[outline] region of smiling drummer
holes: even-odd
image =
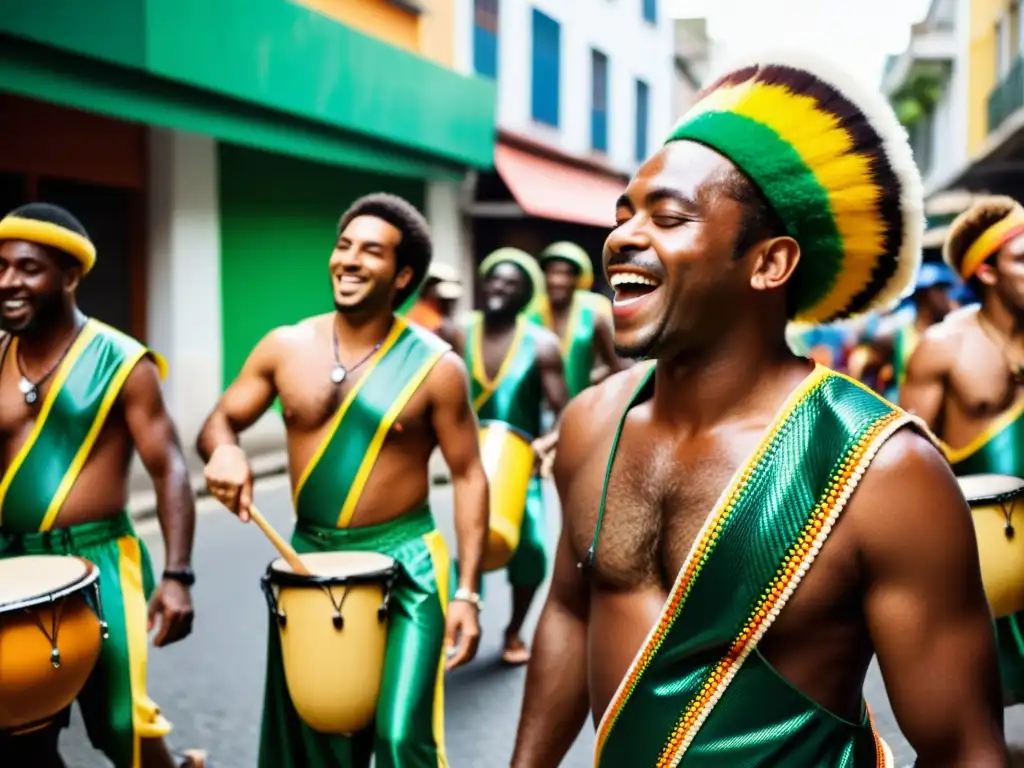
[[[901,404],[925,420],[945,444],[946,453],[957,475],[1000,474],[1024,478],[1024,209],[1010,197],[994,196],[982,198],[952,223],[943,253],[949,265],[982,301],[956,312],[926,332],[909,363],[907,377],[901,395]],[[1024,648],[1020,639],[1024,630],[1024,612],[997,619],[996,627],[1006,704],[1024,702]]]
[[[554,473],[564,515],[549,596],[536,631],[513,767],[559,765],[589,712],[597,727],[594,766],[683,766],[687,768],[894,766],[893,756],[876,730],[861,688],[873,657],[877,655],[894,713],[921,765],[1005,766],[995,645],[968,512],[951,469],[923,426],[860,384],[790,352],[785,331],[791,319],[823,324],[890,306],[911,286],[920,258],[924,195],[905,133],[883,97],[822,61],[781,53],[748,58],[713,80],[656,153],[641,165],[617,203],[616,226],[606,240],[604,266],[614,289],[615,346],[622,355],[649,359],[580,394],[563,414]]]
[[[456,348],[462,352],[471,376],[471,398],[480,423],[495,422],[507,425],[532,442],[541,459],[556,441],[556,432],[541,433],[542,408],[546,403],[557,419],[567,399],[561,355],[557,337],[529,319],[543,297],[544,279],[536,260],[518,248],[500,248],[486,257],[477,270],[483,282],[484,310],[473,313],[456,338]],[[529,609],[547,571],[548,551],[543,492],[539,475],[533,471],[529,481],[518,546],[506,570],[513,595],[511,617],[506,629],[502,659],[506,664],[521,665],[529,661],[528,647],[520,635]],[[501,477],[493,477],[491,483],[502,483]]]
[[[539,304],[534,317],[558,337],[563,360],[568,395],[570,399],[607,376],[626,368],[629,364],[617,356],[614,349],[610,302],[604,295],[593,292],[593,268],[589,257],[582,247],[572,242],[560,241],[549,245],[541,252],[539,259],[545,278],[545,300]]]
[[[0,349],[0,544],[6,542],[5,556],[42,554],[77,555],[98,565],[102,614],[109,628],[97,666],[78,699],[90,740],[118,768],[170,768],[176,764],[162,739],[172,728],[146,693],[147,599],[150,621],[162,618],[154,643],[160,648],[189,635],[193,616],[189,588],[194,578],[189,568],[195,520],[192,493],[182,448],[161,394],[164,362],[139,342],[79,311],[76,301],[77,288],[96,263],[96,249],[81,223],[67,210],[39,202],[16,209],[0,221]],[[136,535],[127,512],[128,471],[135,448],[155,485],[158,513],[166,541],[165,573],[156,589],[146,545]],[[66,711],[51,726],[25,737],[41,750],[54,752],[59,728],[68,724]],[[204,766],[204,755],[194,751],[183,765]],[[0,747],[29,750],[27,741]]]
[[[342,215],[329,265],[335,311],[272,330],[259,342],[205,424],[198,442],[211,494],[246,520],[252,500],[252,471],[237,438],[280,398],[285,421],[297,525],[291,543],[299,553],[352,550],[380,552],[395,559],[402,570],[391,597],[391,614],[375,731],[350,737],[319,734],[302,722],[288,694],[276,622],[269,627],[268,661],[259,766],[263,768],[351,768],[368,765],[372,752],[378,768],[445,768],[443,702],[444,646],[453,650],[447,669],[464,664],[474,657],[479,639],[480,566],[487,529],[488,493],[463,361],[439,337],[394,315],[426,273],[432,257],[428,224],[411,204],[390,194],[375,194],[359,199]],[[452,602],[448,604],[449,553],[429,507],[428,461],[438,445],[452,473],[461,577]]]

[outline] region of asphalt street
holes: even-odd
[[[196,620],[192,637],[170,648],[152,650],[149,659],[149,692],[175,726],[169,740],[173,750],[197,746],[209,750],[213,768],[255,768],[263,687],[267,610],[258,580],[276,552],[255,525],[244,526],[209,499],[200,502],[194,562],[198,580],[194,593]],[[474,663],[449,675],[445,693],[447,749],[452,768],[502,768],[511,756],[525,675],[522,669],[506,669],[499,664],[502,633],[509,613],[509,593],[501,574],[488,575],[481,647]],[[865,692],[880,731],[893,749],[897,766],[911,766],[914,756],[894,720],[877,667],[872,666]],[[270,478],[257,485],[256,504],[279,532],[290,533],[292,513],[284,478]],[[109,764],[90,747],[76,709],[72,726],[62,737],[62,751],[69,768],[105,768]],[[454,550],[451,488],[435,487],[432,500],[438,523]],[[589,723],[562,765],[566,768],[592,766],[593,727]],[[162,567],[163,551],[157,522],[148,520],[137,527],[152,553],[157,573]],[[1012,742],[1024,743],[1024,706],[1006,711],[1006,726]],[[548,519],[552,537],[557,533],[558,519],[555,493],[547,486]],[[540,606],[539,596],[527,627],[532,631]]]

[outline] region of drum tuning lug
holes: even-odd
[[[60,652],[56,647],[52,649],[51,656],[51,663],[54,669],[59,669],[61,665],[61,661]]]
[[[101,638],[105,640],[109,638],[109,624],[105,621],[100,621]]]
[[[340,630],[343,628],[344,621],[341,613],[336,611],[333,616],[333,622],[335,629]]]
[[[1005,534],[1008,539],[1014,538],[1015,530],[1012,524],[1008,523],[1005,526]]]
[[[388,612],[388,607],[385,601],[378,609],[378,621],[383,622],[386,620]]]

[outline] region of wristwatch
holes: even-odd
[[[452,600],[457,601],[469,602],[475,606],[480,613],[483,609],[483,601],[479,593],[473,592],[465,588],[458,588],[454,594]]]
[[[187,568],[179,570],[165,570],[163,573],[163,579],[176,581],[188,587],[193,586],[196,580],[194,572],[191,568]]]

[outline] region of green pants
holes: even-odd
[[[0,557],[53,554],[79,556],[95,564],[99,570],[100,600],[109,635],[102,643],[98,664],[77,699],[91,744],[105,754],[116,768],[138,768],[140,764],[140,739],[159,738],[170,732],[171,727],[146,691],[148,600],[154,589],[153,571],[147,547],[136,535],[128,515],[124,513],[112,519],[43,533],[2,535]],[[57,718],[57,724],[66,728],[71,713],[67,709]]]
[[[994,621],[1002,682],[1005,693],[1014,703],[1024,702],[1024,628],[1021,623],[1024,611],[1000,618]]]
[[[259,762],[259,768],[368,768],[372,755],[378,768],[447,768],[443,734],[444,635],[448,588],[449,554],[442,535],[436,530],[428,505],[381,525],[346,529],[324,528],[299,521],[291,541],[298,553],[352,550],[375,551],[396,559],[401,569],[391,596],[388,634],[380,698],[373,727],[352,737],[318,733],[301,720],[289,697],[282,661],[280,639],[276,622],[270,620],[264,707]]]

